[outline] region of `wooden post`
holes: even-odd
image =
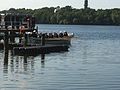
[[[8,53],[4,53],[4,65],[8,65]]]
[[[45,44],[45,34],[42,34],[41,41],[41,45],[44,46]]]
[[[38,25],[36,28],[36,32],[38,35]]]
[[[22,35],[23,37],[22,33],[19,33],[19,43],[23,42],[22,41]]]
[[[26,33],[24,34],[25,36],[24,37],[25,39],[24,46],[27,46],[28,41],[28,37]]]
[[[45,44],[45,34],[42,34],[41,41],[41,45],[44,46]],[[44,51],[43,50],[43,53],[41,55],[41,61],[43,64],[45,57]]]
[[[4,64],[8,64],[8,54],[9,46],[8,41],[9,43],[8,35],[8,31],[6,31],[4,37],[4,56],[5,54],[4,58],[5,56],[4,60]]]
[[[45,56],[45,54],[41,54],[41,62],[44,62]]]
[[[11,43],[15,43],[15,32],[11,31],[10,34],[10,41]]]
[[[27,64],[27,56],[25,54],[24,59],[24,63]]]

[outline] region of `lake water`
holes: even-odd
[[[14,56],[13,57],[12,52],[9,52],[8,62],[9,63],[4,65],[4,55],[2,49],[0,52],[0,90],[120,90],[120,37],[120,26],[98,26],[66,25],[36,25],[39,26],[39,30],[43,32],[52,32],[67,31],[75,34],[75,38],[72,39],[71,45],[68,52],[58,53],[53,53],[45,55],[45,60],[41,62],[41,55],[35,56],[37,57],[29,56],[31,57]]]

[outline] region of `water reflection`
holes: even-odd
[[[45,54],[41,54],[41,61],[44,61],[45,57]]]
[[[4,65],[8,65],[8,54],[9,56],[8,52],[6,53],[5,51],[4,53]]]
[[[22,56],[14,56],[13,51],[8,51],[8,53],[6,54],[4,54],[4,65],[3,72],[7,74],[8,72],[15,73],[30,73],[30,72],[34,73],[34,65],[35,61],[34,58],[36,57],[32,56],[26,56],[28,55]],[[45,54],[41,54],[41,68],[44,68],[45,66]]]
[[[45,66],[45,54],[41,54],[41,68],[44,68]]]
[[[6,53],[4,50],[4,67],[3,71],[4,73],[8,73],[8,59],[9,55],[8,57],[9,53],[8,50]]]
[[[27,56],[25,54],[24,59],[24,64],[27,64]]]
[[[6,73],[8,73],[8,65],[6,64],[4,64],[3,72]]]

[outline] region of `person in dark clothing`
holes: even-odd
[[[53,37],[58,38],[58,35],[55,31]]]
[[[53,38],[53,34],[51,33],[49,33],[49,38]]]
[[[63,33],[61,32],[59,33],[59,37],[63,38],[61,37],[63,37]]]
[[[65,30],[64,35],[64,36],[68,36],[68,34]]]

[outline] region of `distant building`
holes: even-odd
[[[88,7],[88,0],[85,0],[84,3],[84,9],[87,9]]]

